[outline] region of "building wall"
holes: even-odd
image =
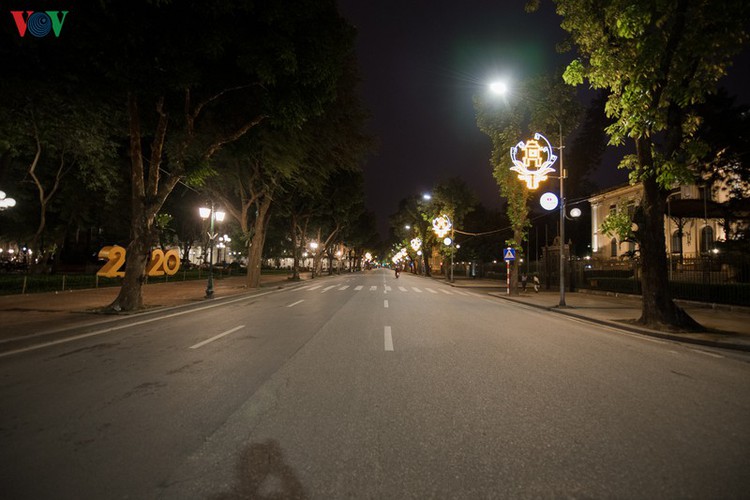
[[[592,257],[603,260],[623,259],[628,252],[638,248],[634,244],[627,242],[620,242],[614,237],[601,233],[599,228],[606,217],[616,209],[626,209],[633,210],[639,205],[643,195],[643,188],[641,184],[618,187],[593,196],[588,200],[591,204],[591,211]],[[667,250],[670,255],[680,255],[680,242],[682,246],[682,255],[685,259],[702,256],[701,243],[704,236],[709,237],[710,242],[725,239],[724,230],[719,219],[696,218],[683,219],[683,232],[682,237],[678,238],[678,231],[677,222],[665,213],[664,221]],[[700,198],[704,193],[696,186],[684,186],[670,193],[670,199]],[[709,251],[713,245],[708,244]]]

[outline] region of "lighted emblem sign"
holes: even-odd
[[[447,215],[442,215],[435,218],[432,222],[433,229],[437,236],[441,238],[447,235],[450,231],[452,227],[452,223],[450,219]]]
[[[422,245],[422,241],[420,238],[416,237],[410,241],[411,248],[415,251],[419,251],[420,250]]]
[[[529,189],[536,189],[541,181],[546,180],[548,174],[556,170],[551,167],[558,157],[553,154],[553,150],[548,140],[542,134],[534,133],[534,139],[530,139],[526,142],[521,141],[515,146],[510,149],[511,158],[514,165],[510,170],[518,172],[519,179],[525,181]]]

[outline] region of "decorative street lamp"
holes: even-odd
[[[543,135],[536,133],[533,140],[529,140],[525,143],[521,142],[511,149],[511,158],[515,166],[510,169],[519,172],[519,177],[526,181],[529,189],[536,189],[538,182],[547,179],[547,174],[554,171],[551,166],[557,158],[552,152],[552,147]],[[559,126],[559,136],[560,140],[559,153],[560,166],[559,171],[559,197],[560,201],[559,222],[560,227],[559,232],[559,286],[560,290],[559,307],[566,307],[565,292],[565,257],[564,253],[565,243],[565,212],[564,179],[566,175],[563,162],[564,140],[563,130],[561,122],[556,115],[551,115]],[[508,93],[508,86],[502,82],[490,83],[490,89],[493,93],[504,95]],[[523,145],[526,156],[517,164],[517,148]],[[521,98],[532,102],[532,99],[522,97]],[[544,141],[540,146],[539,139]],[[527,179],[526,174],[531,174]]]
[[[315,241],[311,241],[309,245],[313,259],[312,268],[312,278],[315,278],[316,272],[316,260],[317,250],[319,246],[319,244]]]
[[[214,232],[214,220],[219,223],[224,220],[225,214],[223,211],[216,211],[212,200],[210,208],[206,207],[199,208],[200,217],[204,220],[210,220],[209,225],[209,230],[207,234],[209,239],[209,272],[205,298],[209,299],[213,297],[214,293],[213,282],[213,251],[214,241],[218,234]]]

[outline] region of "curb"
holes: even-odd
[[[634,326],[617,322],[593,318],[563,309],[559,309],[558,306],[546,306],[525,302],[505,295],[490,293],[488,295],[516,303],[564,315],[592,323],[597,324],[651,337],[679,342],[719,348],[750,352],[750,345],[737,344],[735,343],[683,337],[646,328]]]

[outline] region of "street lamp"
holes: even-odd
[[[218,234],[214,232],[214,221],[221,223],[224,219],[225,215],[224,211],[216,211],[212,200],[210,208],[206,207],[199,208],[199,215],[204,220],[210,219],[208,235],[209,241],[209,272],[205,298],[209,299],[213,297],[214,292],[213,283],[213,251],[214,241]]]
[[[564,167],[563,155],[564,147],[564,138],[562,124],[556,115],[551,115],[558,124],[560,144],[558,149],[559,151],[560,169],[559,174],[559,195],[560,199],[559,222],[560,227],[559,232],[560,237],[559,242],[559,291],[560,295],[559,300],[559,307],[566,307],[565,292],[565,257],[564,253],[565,243],[565,213],[564,180],[566,173]],[[503,95],[507,94],[509,90],[507,85],[503,82],[493,82],[490,86],[490,90],[496,94]],[[527,97],[520,97],[528,101],[534,101]],[[529,183],[530,189],[535,189],[536,186],[532,187]]]
[[[316,260],[317,250],[319,246],[317,242],[313,241],[308,244],[309,245],[313,259],[312,270],[312,278],[314,278],[316,274]]]

